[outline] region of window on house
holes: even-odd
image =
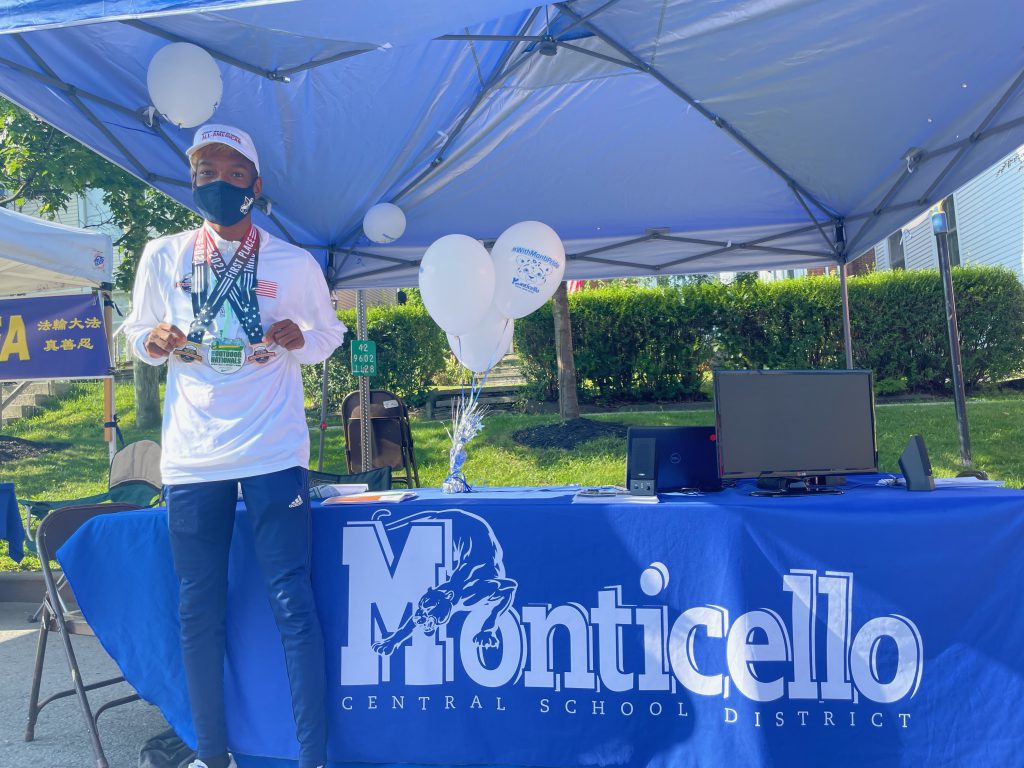
[[[902,241],[903,233],[901,229],[888,237],[888,252],[890,269],[896,270],[899,269],[905,269],[905,260]]]
[[[957,232],[957,223],[953,196],[951,195],[944,200],[944,209],[947,215],[949,260],[951,266],[961,266],[960,253]]]

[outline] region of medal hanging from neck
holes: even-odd
[[[184,362],[191,362],[202,357],[198,352],[205,334],[226,300],[234,311],[252,346],[252,352],[247,361],[259,364],[268,362],[276,354],[266,349],[255,290],[259,243],[259,231],[251,225],[230,264],[226,266],[211,234],[203,227],[197,235],[193,253],[193,281],[192,300],[195,317],[190,327],[186,344],[174,353]],[[244,343],[239,339],[226,339],[222,337],[211,343],[207,363],[220,373],[234,373],[246,363]],[[211,271],[217,279],[217,286],[210,291]]]

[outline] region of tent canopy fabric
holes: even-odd
[[[112,247],[110,238],[104,234],[71,227],[0,208],[0,296],[5,296],[82,288],[97,288],[112,282]]]
[[[161,0],[68,4],[39,0],[0,4],[0,92],[188,206],[192,201],[184,154],[194,131],[145,120],[147,65],[168,41],[196,42],[219,60],[225,94],[212,119],[250,131],[260,152],[265,192],[274,206],[258,223],[314,252],[342,288],[414,284],[421,254],[437,237],[460,232],[489,242],[518,220],[548,222],[567,244],[567,279],[805,267],[849,261],[1024,142],[1024,53],[1019,6],[1002,0],[832,3],[824,0],[582,0],[537,6],[525,0],[448,0],[443,4],[386,0],[255,2]],[[391,246],[368,243],[359,226],[366,209],[380,201],[396,202],[409,218],[406,234]]]

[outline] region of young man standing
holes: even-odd
[[[189,151],[194,200],[205,221],[200,229],[149,242],[139,264],[130,314],[123,327],[136,357],[153,366],[169,361],[162,431],[162,473],[166,486],[171,549],[180,587],[181,644],[199,752],[191,768],[227,768],[235,763],[228,753],[224,703],[225,618],[228,556],[240,483],[259,563],[284,650],[300,752],[299,768],[312,768],[326,764],[325,678],[323,641],[310,584],[310,515],[307,491],[309,443],[299,365],[322,362],[339,346],[346,330],[334,313],[321,269],[310,254],[251,224],[251,210],[262,191],[258,154],[248,133],[226,125],[205,125],[198,130]]]

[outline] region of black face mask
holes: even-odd
[[[205,185],[195,187],[193,191],[193,199],[200,213],[206,220],[222,226],[231,226],[239,222],[249,213],[256,199],[252,185],[244,188],[235,186],[225,181],[215,181]]]

